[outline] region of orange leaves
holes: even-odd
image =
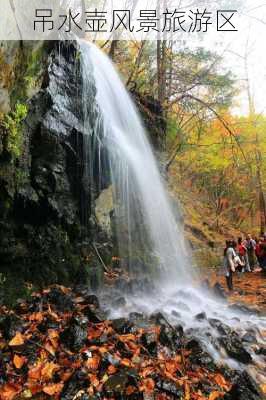
[[[261,385],[261,390],[263,394],[266,394],[266,384],[262,384],[264,385]]]
[[[29,316],[29,321],[34,322],[42,323],[41,322],[43,321],[44,317],[42,313],[41,312],[37,312],[32,314]]]
[[[86,367],[91,371],[96,371],[98,368],[100,363],[100,359],[101,360],[99,356],[95,355],[94,357],[89,358],[86,362]]]
[[[9,343],[9,346],[14,347],[23,345],[25,341],[24,338],[24,336],[19,332],[17,332],[15,336]]]
[[[210,395],[208,400],[215,400],[219,399],[224,396],[224,393],[222,392],[214,391],[216,392],[212,392]]]
[[[23,356],[20,356],[16,354],[15,355],[13,359],[13,363],[14,365],[17,369],[21,369],[24,366],[27,361],[27,358]]]
[[[49,396],[53,396],[58,395],[60,394],[63,388],[64,384],[63,383],[59,383],[57,384],[52,384],[48,385],[43,388],[43,392],[49,395]]]
[[[32,380],[43,381],[48,381],[52,379],[55,372],[59,370],[60,369],[59,365],[56,364],[52,362],[38,362],[34,367],[29,370],[28,374],[28,378]]]
[[[116,366],[110,365],[107,370],[108,374],[111,375],[115,374],[117,372],[117,368],[115,367]]]
[[[0,387],[0,399],[3,400],[12,400],[21,392],[21,388],[20,386],[15,384],[10,384],[8,383]]]
[[[220,374],[216,374],[215,376],[214,374],[214,380],[217,385],[223,389],[227,391],[230,390],[231,386],[232,385],[228,384],[224,377]]]
[[[149,393],[153,393],[155,387],[155,383],[153,379],[149,378],[142,380],[139,390],[142,392]]]

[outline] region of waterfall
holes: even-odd
[[[89,66],[92,65],[96,89],[96,99],[100,113],[94,134],[94,138],[87,138],[87,147],[93,146],[92,155],[97,147],[98,163],[97,179],[101,180],[101,169],[106,167],[107,161],[113,190],[114,208],[117,245],[122,264],[132,273],[146,273],[155,280],[168,284],[185,281],[191,273],[189,258],[179,217],[174,214],[155,159],[140,117],[130,96],[120,78],[111,60],[101,51],[95,45],[81,42],[81,55],[85,112],[89,99],[86,95],[86,89],[91,76],[88,72]],[[85,118],[85,127],[89,122],[89,118]]]

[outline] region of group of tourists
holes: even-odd
[[[226,246],[224,250],[224,272],[226,277],[226,281],[229,291],[233,291],[233,274],[236,272],[253,272],[262,270],[266,271],[266,232],[260,239],[252,237],[249,233],[244,240],[241,236],[237,241],[233,240],[226,241]]]

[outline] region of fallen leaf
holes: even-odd
[[[209,397],[209,400],[216,400],[222,397],[224,397],[224,393],[216,391],[214,392],[212,392]]]
[[[32,314],[29,316],[29,321],[36,322],[42,322],[44,318],[43,314],[41,312],[37,312]]]
[[[218,374],[217,373],[214,377],[214,380],[217,385],[226,390],[229,390],[230,389],[230,385],[228,385],[228,384],[223,376],[224,375]]]
[[[19,332],[17,332],[15,336],[9,343],[9,346],[20,346],[24,344],[25,343],[23,335]]]
[[[20,356],[16,354],[15,355],[13,359],[13,363],[14,365],[17,369],[21,369],[26,362],[27,360],[27,358],[23,356]]]
[[[54,373],[60,369],[59,365],[56,364],[52,362],[49,362],[45,364],[41,370],[41,375],[42,379],[47,380],[47,381],[53,378]]]
[[[49,395],[50,396],[52,396],[60,394],[64,386],[64,384],[62,383],[57,383],[59,384],[54,384],[48,385],[43,388],[43,392]]]
[[[191,399],[190,394],[190,388],[188,383],[186,381],[185,383],[185,387],[184,385],[185,393],[185,400],[189,400]]]
[[[143,380],[139,389],[140,389],[140,391],[147,393],[153,393],[155,385],[155,383],[153,379],[149,378]]]
[[[12,384],[7,383],[0,388],[0,399],[3,400],[12,400],[20,393],[21,389],[20,385]]]
[[[115,374],[117,372],[117,368],[115,366],[111,365],[110,365],[107,370],[109,375]]]
[[[99,356],[95,356],[91,358],[89,358],[86,362],[86,366],[89,370],[96,371],[98,369],[100,362],[100,358]]]
[[[136,392],[136,388],[133,386],[128,386],[126,390],[126,394],[127,396],[131,396],[132,394]]]
[[[42,363],[38,362],[36,365],[30,368],[28,374],[28,378],[32,380],[37,380],[38,382],[41,378],[41,375]]]

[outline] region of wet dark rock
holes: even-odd
[[[74,306],[73,300],[72,299],[70,295],[64,293],[58,288],[52,288],[47,297],[48,297],[48,302],[56,306],[57,310],[62,311],[69,311],[73,310]]]
[[[189,356],[190,360],[193,364],[197,366],[199,365],[205,367],[207,367],[210,371],[214,371],[216,370],[216,366],[214,361],[210,354],[207,353],[204,348],[200,341],[196,338],[191,338],[185,345],[186,349],[191,351],[191,355]]]
[[[259,348],[255,351],[257,355],[261,355],[266,357],[266,345],[265,347],[261,347]]]
[[[206,320],[207,318],[207,316],[205,312],[203,312],[195,316],[195,319],[199,321]]]
[[[46,333],[49,329],[51,329],[55,330],[59,328],[59,323],[48,317],[47,317],[37,326],[38,330],[42,333]]]
[[[84,315],[88,318],[89,321],[96,324],[106,320],[107,316],[107,312],[104,311],[100,309],[93,309],[93,308],[89,306],[83,310]]]
[[[83,347],[87,340],[88,330],[88,319],[84,318],[73,317],[70,321],[69,325],[71,325],[63,331],[60,335],[60,339],[63,344],[68,348],[73,351],[77,351],[81,349]]]
[[[87,268],[80,245],[84,238],[90,243],[99,239],[100,243],[106,243],[106,234],[91,217],[94,213],[94,205],[91,201],[91,187],[100,181],[97,171],[93,177],[85,176],[83,111],[82,96],[82,77],[80,71],[79,43],[70,42],[47,42],[39,46],[37,53],[27,46],[18,46],[22,55],[17,57],[18,66],[23,58],[22,76],[17,72],[13,74],[12,89],[12,96],[18,97],[22,104],[27,104],[28,114],[20,129],[23,140],[20,148],[21,156],[13,160],[11,156],[0,159],[0,184],[1,188],[0,199],[0,256],[1,262],[0,271],[4,276],[20,278],[22,282],[30,282],[40,287],[56,283],[65,285],[74,284],[79,281],[97,289],[103,280],[102,266],[97,264],[91,273],[92,268]],[[98,113],[95,98],[96,92],[93,77],[88,83],[88,114],[90,122],[87,134],[93,133]],[[33,59],[35,65],[40,65],[40,75],[34,93],[28,82],[24,79],[25,71],[29,71],[33,66],[27,62]],[[101,178],[101,183],[97,185],[97,193],[110,183],[107,167]],[[18,293],[9,285],[16,297],[23,297],[22,293]],[[4,145],[0,138],[0,151]],[[108,250],[110,254],[111,245],[108,240]],[[99,170],[96,159],[95,171]],[[87,71],[90,75],[90,65]]]
[[[264,398],[263,394],[261,392],[259,387],[250,375],[245,371],[235,376],[232,388],[229,393],[226,394],[224,398],[226,400],[260,400]]]
[[[183,390],[179,389],[176,384],[168,380],[163,380],[159,379],[156,383],[156,388],[161,392],[163,392],[167,394],[167,395],[174,396],[175,399],[183,399]]]
[[[173,341],[172,334],[173,336],[173,331],[164,325],[162,325],[160,331],[159,336],[159,340],[160,344],[166,347],[172,348],[173,346]]]
[[[256,335],[254,333],[248,332],[241,338],[243,342],[250,343],[251,343],[255,344],[257,342]]]
[[[223,288],[219,283],[216,283],[212,289],[214,295],[219,298],[221,299],[225,299],[227,298],[226,293]]]
[[[89,382],[87,373],[82,371],[83,370],[78,370],[80,371],[75,372],[65,384],[62,392],[60,396],[60,399],[65,400],[72,400],[76,396],[79,391],[84,390],[85,392],[89,385]]]
[[[208,321],[213,328],[216,328],[220,335],[225,335],[230,336],[232,332],[232,329],[227,325],[220,321],[221,320],[210,318],[212,319],[208,319]]]
[[[167,319],[165,315],[161,312],[156,312],[150,315],[150,322],[156,325],[165,325],[165,324],[167,321]]]
[[[148,333],[144,333],[141,338],[142,343],[144,347],[148,350],[149,354],[156,356],[157,354],[157,336],[155,332],[150,332]]]
[[[234,332],[229,336],[224,336],[220,338],[219,339],[219,343],[224,347],[226,351],[229,356],[230,357],[242,363],[247,364],[251,362],[252,358],[248,351],[245,348],[237,334]]]
[[[112,325],[115,331],[120,334],[127,334],[131,332],[132,331],[133,323],[128,320],[129,319],[124,318],[120,318],[112,321]]]
[[[245,314],[257,314],[258,312],[259,311],[253,308],[245,306],[247,305],[237,304],[233,304],[228,306],[228,309],[233,311]]]
[[[21,332],[23,328],[23,322],[20,318],[16,316],[11,314],[11,315],[4,316],[0,316],[0,330],[6,340],[10,340],[15,336],[16,332]]]
[[[104,390],[107,394],[118,395],[122,395],[125,391],[128,385],[132,385],[136,387],[137,381],[135,377],[134,371],[126,370],[118,373],[109,377],[109,378],[104,385]]]

